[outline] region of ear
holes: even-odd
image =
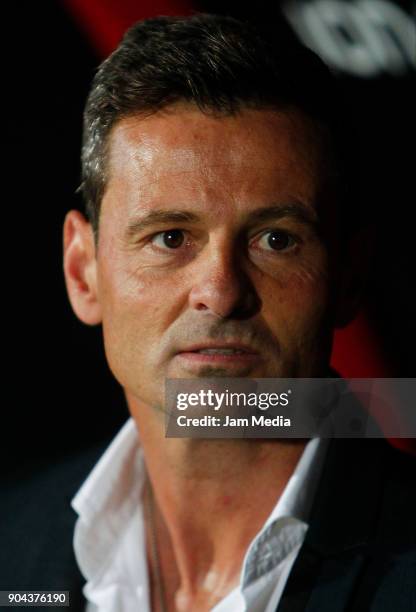
[[[335,325],[338,329],[347,326],[355,317],[361,308],[364,292],[370,272],[372,260],[374,236],[369,227],[358,231],[351,237],[345,249],[345,252],[341,262],[338,278],[338,289],[336,301],[336,310]]]
[[[97,288],[97,268],[94,235],[91,225],[80,212],[73,210],[66,215],[63,231],[64,272],[67,290],[71,305],[77,317],[84,323],[90,325],[100,324],[102,317]]]

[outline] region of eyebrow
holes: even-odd
[[[142,217],[137,219],[133,219],[128,225],[126,233],[128,238],[132,238],[149,227],[159,224],[163,224],[194,223],[200,221],[200,217],[194,213],[180,210],[162,210],[157,210],[151,211]]]
[[[294,202],[281,205],[273,205],[254,210],[247,215],[246,220],[246,224],[262,223],[277,220],[286,217],[290,217],[299,221],[316,229],[318,222],[317,215],[314,209],[307,207],[299,202]],[[167,224],[196,223],[201,221],[201,217],[195,213],[183,210],[172,210],[161,209],[151,211],[143,216],[132,220],[128,225],[126,232],[127,239],[131,239],[144,230],[158,224]]]
[[[275,221],[287,217],[293,218],[300,222],[310,226],[316,230],[318,223],[318,217],[316,211],[312,207],[308,207],[300,202],[295,202],[278,205],[273,205],[254,210],[248,215],[247,220],[249,224],[266,222],[271,221]]]

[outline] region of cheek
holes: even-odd
[[[174,309],[179,300],[180,285],[172,275],[158,275],[148,270],[140,270],[131,262],[124,261],[106,256],[99,267],[99,293],[103,314],[103,322],[104,334],[115,336],[110,339],[115,343],[126,346],[134,345],[151,350],[151,346],[146,346],[146,338],[154,338],[157,346],[157,339],[162,334],[172,321],[175,315]]]
[[[308,313],[325,308],[328,300],[328,288],[326,275],[314,275],[305,271],[297,272],[287,273],[280,283],[279,301],[281,305],[287,307],[289,316],[292,311],[296,319],[303,319],[298,314],[304,312],[306,317]]]
[[[308,308],[310,306],[326,303],[328,298],[328,290],[329,280],[327,260],[326,257],[318,257],[315,261],[311,262],[307,261],[298,262],[293,265],[289,263],[268,274],[271,282],[274,286],[273,294],[277,302],[282,305],[289,305],[291,308],[302,307]]]
[[[105,265],[101,266],[99,278],[100,290],[100,298],[103,314],[103,333],[106,356],[111,371],[122,387],[141,397],[149,391],[149,385],[161,385],[160,377],[164,375],[160,361],[161,348],[164,336],[175,317],[175,307],[178,302],[179,285],[170,278],[163,279],[147,274],[138,273],[134,268],[107,259]],[[157,395],[155,387],[153,397]]]
[[[303,265],[295,268],[282,270],[272,279],[267,290],[267,304],[264,302],[264,308],[268,313],[269,320],[273,321],[273,326],[276,330],[277,335],[286,334],[288,338],[298,338],[315,333],[322,325],[327,316],[329,305],[328,276],[324,262],[320,266],[303,264]]]

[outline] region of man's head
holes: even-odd
[[[70,298],[77,316],[89,325],[102,322],[109,365],[125,390],[149,404],[159,399],[164,378],[215,375],[263,377],[323,375],[328,364],[333,326],[350,315],[340,302],[342,291],[339,263],[348,231],[338,232],[345,225],[346,187],[342,170],[342,150],[338,142],[340,120],[331,78],[321,61],[290,38],[264,38],[251,27],[229,18],[198,16],[191,19],[156,19],[133,26],[120,46],[99,69],[86,107],[83,155],[83,186],[89,222],[73,210],[67,217],[65,231],[65,269]]]
[[[85,109],[82,160],[82,191],[85,199],[87,212],[94,229],[98,233],[100,207],[107,183],[109,170],[108,165],[109,137],[114,126],[124,117],[132,115],[148,116],[180,100],[195,105],[204,113],[225,116],[236,113],[243,108],[272,108],[282,110],[295,108],[307,114],[328,138],[328,159],[341,194],[346,189],[345,164],[345,116],[334,80],[328,69],[314,53],[302,46],[283,23],[276,23],[272,32],[260,31],[248,24],[231,18],[208,15],[199,15],[192,18],[157,18],[138,23],[129,30],[118,48],[100,67],[95,77]]]

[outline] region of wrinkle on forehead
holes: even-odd
[[[114,126],[110,139],[107,189],[103,201],[103,209],[108,195],[112,214],[124,216],[159,204],[209,205],[211,212],[220,213],[225,202],[233,202],[238,206],[270,204],[264,198],[274,195],[288,196],[312,203],[322,172],[322,137],[313,122],[297,111],[286,111],[245,109],[235,115],[211,116],[190,105],[177,104],[149,116],[133,115],[122,119]]]
[[[269,142],[280,149],[288,160],[303,154],[305,161],[310,162],[322,143],[322,136],[314,123],[298,111],[286,111],[245,109],[236,115],[227,115],[216,117],[203,113],[193,105],[177,104],[149,116],[133,115],[122,119],[114,127],[110,135],[110,169],[121,170],[128,164],[143,168],[153,166],[162,152],[169,155],[169,170],[172,174],[194,170],[196,165],[220,166],[224,164],[247,165],[258,160],[258,155]],[[275,139],[278,128],[284,130],[285,138]],[[272,165],[273,161],[263,156],[262,163]],[[208,128],[221,126],[220,137],[218,131]],[[219,158],[224,161],[218,163]]]

